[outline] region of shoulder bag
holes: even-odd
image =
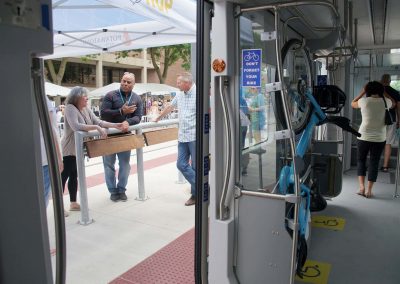
[[[383,99],[385,107],[385,125],[392,125],[394,121],[394,119],[387,106],[387,104],[384,96]]]

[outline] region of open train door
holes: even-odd
[[[197,21],[196,44],[196,85],[197,89],[196,100],[196,158],[196,198],[195,221],[195,283],[207,283],[208,275],[208,268],[207,264],[208,252],[208,217],[210,188],[209,183],[210,158],[209,151],[210,115],[210,56],[211,50],[210,39],[212,8],[212,3],[205,1],[197,1]]]
[[[288,10],[289,5],[304,12],[311,5],[315,5],[315,1],[237,1],[215,0],[213,4],[213,12],[211,34],[211,84],[210,105],[211,113],[210,126],[209,221],[207,271],[207,282],[215,283],[294,283],[296,271],[303,267],[309,233],[309,214],[303,214],[307,197],[301,195],[299,174],[302,170],[302,161],[296,154],[296,128],[307,125],[308,119],[306,108],[301,108],[302,102],[288,99],[288,90],[293,87],[300,89],[310,89],[313,76],[309,63],[304,56],[298,60],[297,53],[289,51],[290,58],[283,62],[281,50],[288,38],[302,39],[301,33],[289,27],[287,21],[304,20],[292,16]],[[327,10],[329,16],[334,8],[330,3],[321,1],[315,11]],[[337,29],[324,29],[324,36],[337,35]],[[203,59],[197,63],[206,67],[208,62]],[[204,181],[202,172],[196,181]],[[204,119],[199,113],[198,119]],[[207,235],[203,229],[203,238]]]

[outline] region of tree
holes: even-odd
[[[149,48],[149,52],[151,57],[152,63],[158,76],[160,83],[164,83],[167,76],[169,67],[180,59],[184,60],[182,66],[185,70],[189,70],[190,66],[190,44],[183,44],[181,45],[175,45],[160,47],[155,47]],[[162,60],[164,61],[162,66],[164,70],[161,70],[161,66],[158,65],[158,62],[162,62]]]
[[[57,73],[56,73],[54,64],[52,60],[46,60],[48,73],[50,74],[50,78],[49,78],[52,83],[59,85],[61,85],[62,79],[63,79],[66,67],[68,61],[67,58],[62,58],[60,65],[59,65]]]
[[[179,45],[174,45],[168,46],[147,48],[150,55],[153,66],[159,79],[160,83],[164,83],[167,76],[169,67],[179,60],[179,59],[183,59],[182,67],[186,70],[190,70],[190,44],[183,44]],[[122,51],[117,53],[117,58],[122,58],[132,56],[130,51]]]

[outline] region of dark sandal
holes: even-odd
[[[373,194],[372,193],[368,193],[368,191],[365,195],[366,198],[372,198],[373,196]]]
[[[389,171],[389,167],[382,167],[379,169],[383,172],[388,172]]]
[[[359,191],[355,194],[365,197],[366,197],[365,192],[363,191]]]

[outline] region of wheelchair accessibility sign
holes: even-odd
[[[326,284],[328,283],[328,279],[331,268],[331,264],[309,260],[307,260],[300,272],[300,275],[296,275],[296,279],[294,280],[301,282],[317,284]]]
[[[336,217],[315,215],[316,216],[312,216],[312,226],[315,227],[324,228],[334,230],[343,230],[345,225],[345,219]]]
[[[261,71],[262,49],[243,49],[242,52],[242,87],[261,87]]]

